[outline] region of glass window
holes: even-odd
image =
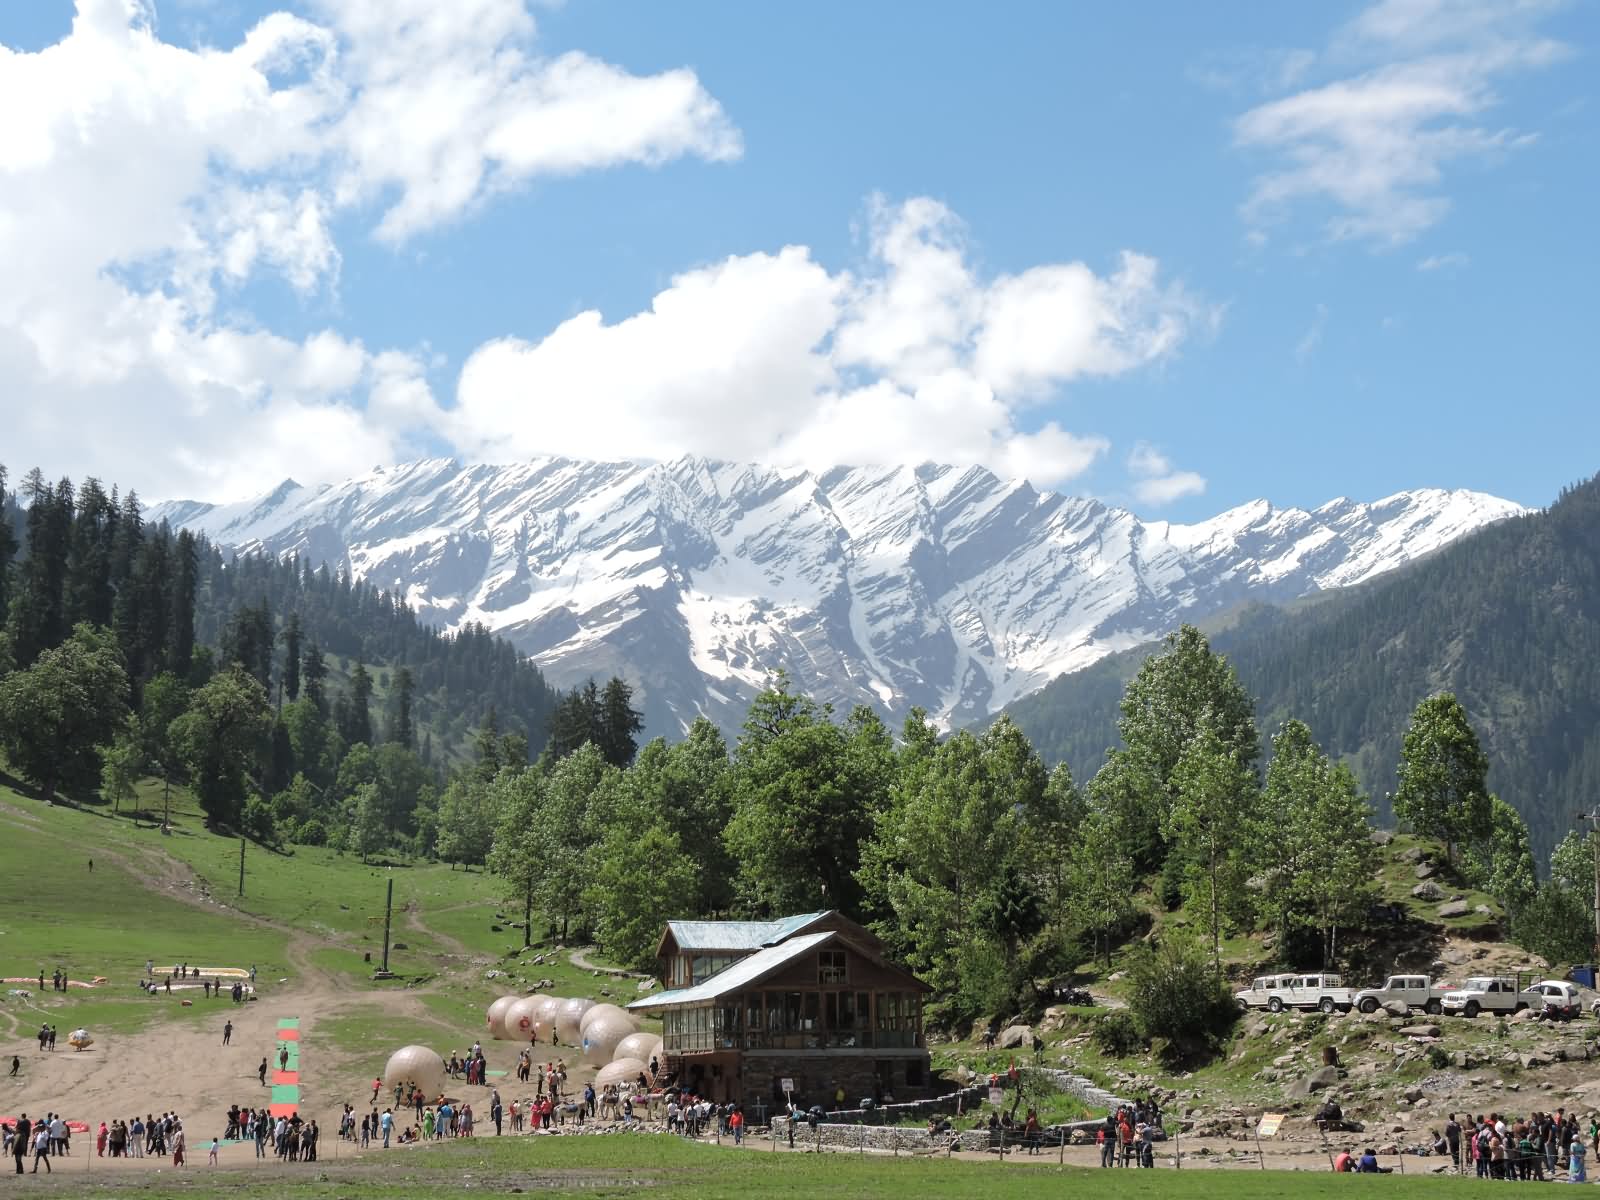
[[[847,982],[847,956],[844,950],[821,950],[819,954],[818,982],[822,985],[835,985]]]

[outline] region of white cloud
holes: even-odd
[[[1534,135],[1488,122],[1487,114],[1502,102],[1494,85],[1501,77],[1546,66],[1565,56],[1565,46],[1536,34],[1533,23],[1555,5],[1534,0],[1507,3],[1485,0],[1381,0],[1361,13],[1337,35],[1326,66],[1344,69],[1341,77],[1251,108],[1234,122],[1235,143],[1268,158],[1243,208],[1246,219],[1257,227],[1280,219],[1295,206],[1309,202],[1328,214],[1324,226],[1329,237],[1392,245],[1410,240],[1443,218],[1451,202],[1445,190],[1447,170],[1458,161],[1492,159],[1527,144]]]
[[[255,328],[250,314],[233,314],[232,293],[262,275],[278,276],[304,295],[336,287],[342,260],[331,229],[338,214],[373,218],[377,235],[393,243],[415,236],[529,180],[628,163],[656,164],[684,156],[723,161],[740,153],[739,134],[687,69],[640,77],[582,54],[539,57],[534,23],[523,0],[313,0],[312,17],[272,12],[231,48],[185,48],[162,41],[144,0],[79,0],[70,35],[35,54],[0,50],[0,420],[7,461],[137,480],[145,492],[236,496],[293,474],[320,479],[397,457],[421,440],[433,444],[442,417],[416,360],[329,331],[296,341]]]
[[[1425,272],[1452,270],[1467,266],[1470,262],[1470,258],[1465,252],[1457,251],[1423,257],[1417,264],[1417,270]]]
[[[1152,445],[1140,441],[1127,457],[1127,468],[1133,479],[1133,493],[1141,503],[1151,506],[1163,506],[1185,497],[1202,494],[1208,485],[1206,479],[1196,472],[1176,469],[1168,457]]]
[[[1082,263],[1047,264],[985,281],[971,265],[960,223],[942,204],[915,197],[897,206],[873,201],[868,261],[858,274],[828,272],[803,246],[741,256],[681,274],[642,312],[608,325],[599,312],[580,313],[538,340],[504,339],[483,347],[466,362],[446,428],[453,443],[479,458],[514,458],[542,453],[664,458],[686,453],[811,465],[916,461],[979,462],[1050,485],[1078,475],[1109,447],[1104,438],[1075,434],[1052,422],[1031,430],[1019,415],[1038,396],[1080,377],[1119,375],[1169,356],[1192,330],[1213,324],[1215,312],[1161,276],[1154,260],[1125,253],[1112,273],[1099,275]]]
[[[1302,362],[1309,358],[1322,341],[1328,317],[1327,305],[1319,303],[1316,308],[1312,323],[1296,344],[1294,351],[1295,358]]]

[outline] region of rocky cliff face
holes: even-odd
[[[981,717],[1069,670],[1245,600],[1281,600],[1369,580],[1489,522],[1523,511],[1509,502],[1473,492],[1418,490],[1363,504],[1339,498],[1311,512],[1255,501],[1193,526],[1147,521],[1097,501],[1047,493],[977,468],[938,466],[839,469],[821,474],[688,458],[663,464],[545,459],[505,467],[425,460],[312,490],[288,481],[257,501],[221,506],[178,501],[157,507],[150,516],[204,532],[222,546],[325,560],[400,593],[428,619],[449,627],[480,621],[523,647],[558,685],[621,673],[640,686],[650,731],[672,733],[700,713],[736,727],[750,696],[780,668],[802,689],[841,709],[868,702],[895,719],[915,705],[952,724]]]

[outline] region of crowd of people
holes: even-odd
[[[1600,1116],[1591,1114],[1585,1131],[1576,1115],[1561,1108],[1554,1113],[1535,1111],[1522,1118],[1497,1113],[1450,1115],[1442,1130],[1434,1130],[1433,1152],[1450,1157],[1457,1170],[1483,1178],[1512,1181],[1553,1180],[1564,1174],[1567,1182],[1586,1182],[1586,1159],[1591,1149],[1600,1155]]]

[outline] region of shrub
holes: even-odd
[[[1238,1016],[1238,1008],[1206,954],[1194,941],[1184,938],[1169,938],[1137,952],[1129,966],[1130,1010],[1145,1040],[1165,1039],[1168,1059],[1185,1059],[1201,1051],[1214,1049],[1231,1029]]]
[[[1430,1065],[1435,1069],[1442,1069],[1451,1065],[1451,1057],[1444,1049],[1438,1046],[1429,1047],[1428,1056]]]
[[[310,846],[321,846],[327,843],[327,830],[321,819],[311,818],[301,822],[293,840],[299,844]]]
[[[1111,1010],[1102,1015],[1093,1028],[1091,1035],[1093,1042],[1102,1053],[1117,1058],[1127,1057],[1143,1049],[1146,1043],[1132,1014],[1124,1010]]]
[[[252,797],[245,802],[242,810],[240,824],[244,833],[260,845],[272,845],[275,841],[276,834],[274,817],[271,805],[258,797]]]

